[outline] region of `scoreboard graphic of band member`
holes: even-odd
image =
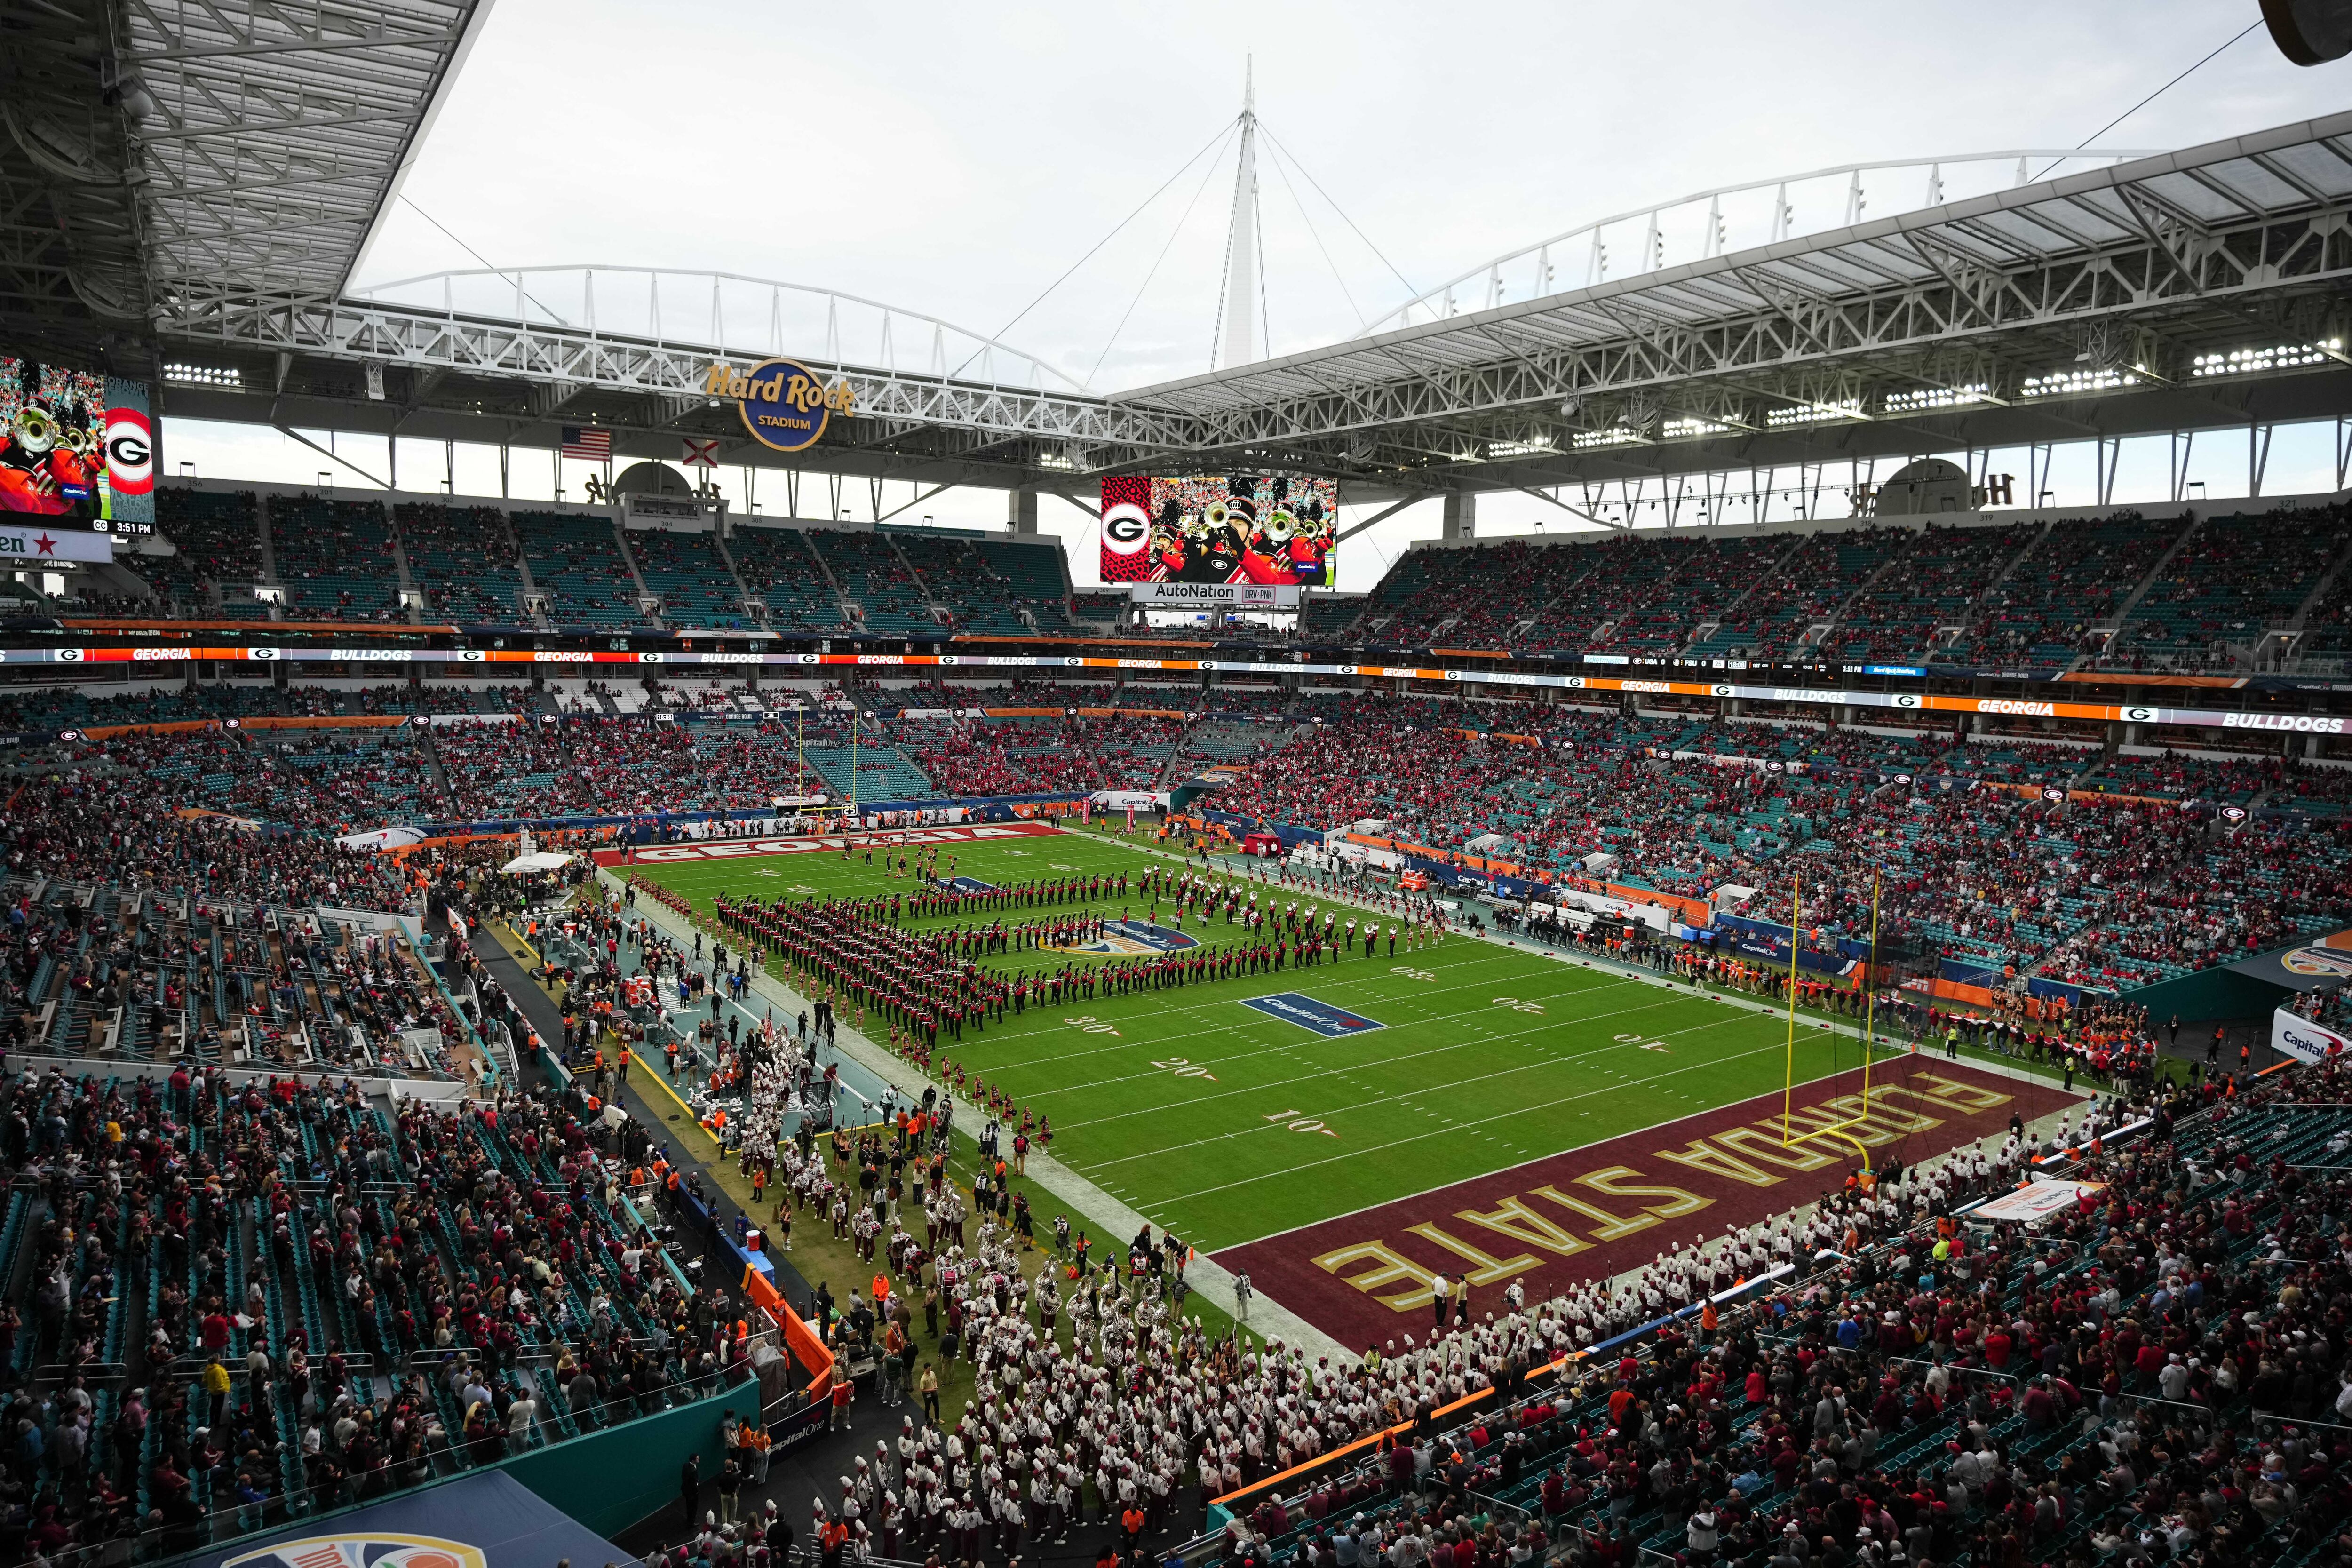
[[[90,522],[98,531],[152,532],[153,441],[147,384],[13,356],[0,350],[0,512]]]
[[[1104,583],[1240,583],[1319,587],[1336,583],[1337,482],[1332,479],[1283,474],[1247,474],[1219,478],[1107,477],[1102,480],[1099,571]]]

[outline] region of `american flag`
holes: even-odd
[[[561,453],[563,457],[598,462],[609,461],[612,457],[612,432],[597,427],[563,426],[561,437]]]

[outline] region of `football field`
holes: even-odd
[[[1781,1089],[1790,1068],[1786,1018],[1557,957],[1454,935],[1416,952],[1356,949],[1335,963],[1029,1010],[940,1047],[940,1054],[1050,1120],[1056,1159],[1202,1250],[1216,1250]],[[666,884],[706,911],[713,895],[839,897],[911,890],[914,880],[835,849],[639,863],[634,875]],[[1103,835],[1032,831],[1024,836],[945,845],[940,872],[999,886],[1066,874],[1145,870],[1177,863]],[[1859,1043],[1800,1020],[1793,1070],[1800,1085],[1860,1064]],[[1107,963],[1108,957],[1047,950],[984,960],[1005,970]],[[1191,940],[1212,944],[1242,940],[1243,927],[1218,920],[1185,927]],[[1136,893],[1098,901],[1097,911],[1142,922],[1151,900]],[[988,925],[994,913],[910,921],[916,929]],[[1334,908],[1332,900],[1275,889],[1276,904]],[[1173,904],[1162,904],[1158,929],[1172,929]],[[1339,921],[1369,913],[1339,903]]]

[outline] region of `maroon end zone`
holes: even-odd
[[[1432,1321],[1430,1286],[1438,1273],[1468,1275],[1475,1311],[1493,1310],[1512,1279],[1524,1279],[1530,1301],[1648,1264],[1658,1254],[1803,1205],[1839,1185],[1860,1157],[1851,1142],[1818,1131],[1782,1146],[1781,1095],[1767,1095],[1215,1253],[1217,1263],[1249,1274],[1257,1289],[1349,1347],[1426,1331]],[[1878,1066],[1871,1086],[1868,1120],[1845,1129],[1884,1160],[1916,1163],[2004,1131],[2015,1113],[2029,1121],[2078,1102],[2084,1097],[1921,1054]],[[1797,1089],[1792,1121],[1818,1131],[1863,1112],[1860,1068]]]

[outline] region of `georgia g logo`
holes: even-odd
[[[115,493],[125,495],[146,495],[153,489],[152,429],[147,416],[138,409],[120,407],[110,410],[102,437],[109,485]]]
[[[1140,552],[1149,542],[1151,520],[1143,506],[1132,501],[1120,501],[1104,510],[1101,527],[1105,549],[1114,555],[1129,556]]]

